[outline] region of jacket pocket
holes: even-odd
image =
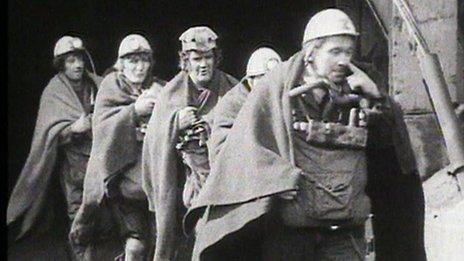
[[[300,192],[296,199],[304,211],[307,216],[315,219],[326,220],[343,220],[353,218],[353,188],[352,186],[353,172],[336,172],[320,174],[318,173],[303,173],[300,180]]]

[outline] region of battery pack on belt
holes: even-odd
[[[362,149],[366,147],[367,141],[367,129],[363,127],[359,127],[328,122],[328,123],[316,121],[311,119],[308,124],[306,141],[312,145],[327,146],[339,148]]]

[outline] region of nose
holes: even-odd
[[[201,67],[206,67],[207,63],[206,64],[206,59],[201,59],[200,64]]]
[[[352,56],[346,53],[341,53],[343,54],[340,54],[337,64],[340,66],[346,66],[350,63],[351,59]]]
[[[339,59],[337,63],[338,66],[343,67],[347,67],[350,62],[350,59],[348,58],[342,58],[344,59]]]
[[[143,61],[138,61],[136,64],[136,68],[137,70],[141,70],[144,69],[144,65],[145,65]]]
[[[82,69],[84,65],[84,62],[82,61],[76,61],[74,64],[75,68],[78,69]]]

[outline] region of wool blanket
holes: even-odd
[[[42,94],[30,151],[22,171],[10,197],[7,212],[7,224],[9,225],[17,220],[21,220],[20,228],[16,237],[18,239],[25,235],[34,226],[46,203],[48,187],[54,172],[58,170],[59,138],[61,132],[69,126],[86,112],[78,97],[64,74],[59,73],[51,79]],[[100,77],[89,73],[84,74],[84,80],[89,82],[93,88],[93,92],[95,93],[100,82]]]
[[[157,233],[155,260],[171,260],[175,254],[177,240],[179,236],[180,221],[178,217],[181,210],[181,194],[185,172],[179,155],[175,147],[179,139],[178,118],[178,111],[188,106],[195,106],[191,100],[192,92],[198,91],[186,72],[181,71],[170,81],[166,85],[160,95],[159,101],[155,106],[152,116],[148,124],[147,132],[144,143],[142,168],[143,178],[143,187],[148,197],[150,210],[155,212],[156,217]],[[198,108],[197,115],[203,117],[211,125],[212,112],[219,99],[237,83],[236,79],[226,73],[216,70],[208,88],[210,92],[208,99]]]

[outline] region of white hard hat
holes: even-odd
[[[183,33],[179,38],[182,44],[182,51],[190,51],[192,50],[205,52],[217,47],[216,44],[217,34],[213,30],[206,26],[199,26],[190,28]]]
[[[352,21],[347,14],[342,11],[338,9],[327,9],[322,11],[315,14],[309,21],[306,26],[302,43],[304,44],[309,41],[319,38],[330,36],[343,35],[347,35],[358,36],[359,34],[356,30],[354,25]]]
[[[247,77],[259,75],[264,74],[281,62],[281,57],[273,49],[266,47],[262,47],[253,52],[248,61],[247,66],[246,73]]]
[[[120,44],[118,52],[118,57],[120,58],[126,55],[136,53],[146,53],[151,54],[152,50],[146,38],[138,34],[130,34],[123,39]]]
[[[84,50],[84,48],[83,43],[81,39],[77,37],[68,36],[64,36],[58,40],[55,45],[54,52],[54,57],[70,52],[76,51],[80,51]]]

